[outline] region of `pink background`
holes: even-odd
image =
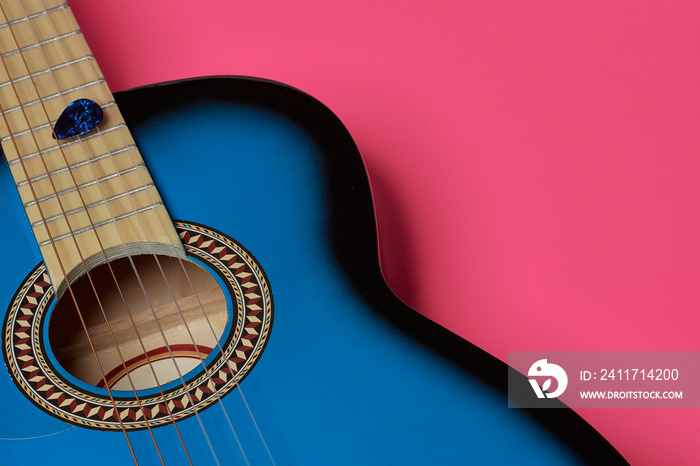
[[[390,286],[408,304],[505,361],[508,350],[698,350],[700,275],[700,8],[695,1],[453,1],[297,1],[71,0],[74,11],[113,91],[151,83],[208,74],[254,75],[289,83],[319,98],[345,122],[365,157],[375,195],[383,267]],[[632,464],[689,464],[699,457],[700,410],[649,409],[645,410],[579,410]],[[427,280],[420,270],[440,269],[439,279]]]

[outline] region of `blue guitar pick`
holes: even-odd
[[[57,120],[54,126],[54,131],[52,137],[59,140],[84,134],[93,129],[100,124],[103,119],[103,112],[100,106],[94,101],[87,99],[78,99],[67,106]]]

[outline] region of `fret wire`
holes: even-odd
[[[13,134],[14,137],[19,137],[28,134],[32,132],[36,132],[43,129],[47,128],[51,126],[51,123],[44,123],[44,124],[33,127]]]
[[[106,158],[126,151],[132,148],[136,148],[136,145],[131,145],[124,148],[109,152],[96,157],[90,158],[70,165],[66,167],[64,167],[30,178],[29,182],[35,182],[45,178],[65,172],[69,170],[75,169],[86,165],[89,163],[98,161]],[[26,184],[26,179],[20,183]]]
[[[46,201],[57,197],[55,193],[37,199],[37,201],[32,200],[24,204],[26,208],[36,204],[38,200],[39,204]],[[90,161],[102,159],[111,156],[109,155],[120,153],[125,151],[129,151],[137,147],[135,145],[131,145],[126,148],[115,151],[110,154],[104,154],[96,158],[90,160]],[[62,195],[67,194],[77,190],[74,188],[70,188],[60,192],[57,194]],[[12,162],[18,163],[20,161],[16,159]]]
[[[16,24],[47,14],[60,10],[65,7],[69,7],[67,3],[62,4],[62,5],[45,10],[14,20],[0,24],[0,29],[7,27],[8,25],[12,25]]]
[[[81,30],[78,30],[67,33],[26,46],[19,49],[15,49],[8,52],[3,53],[1,56],[3,59],[21,52],[24,52],[31,49],[45,45],[76,35],[81,34]]]
[[[45,102],[52,99],[63,96],[76,91],[81,90],[88,87],[105,83],[105,79],[97,79],[99,80],[90,82],[62,91],[46,96],[42,98],[33,100],[23,104],[5,110],[6,114],[40,103]],[[112,100],[105,105],[112,105],[116,103]]]
[[[50,67],[47,69],[31,73],[27,75],[7,81],[0,83],[0,88],[13,84],[35,77],[55,71],[78,63],[87,60],[94,60],[94,55],[88,55],[61,64]],[[104,82],[104,78],[98,78],[98,81]]]
[[[78,139],[63,143],[59,146],[54,146],[22,156],[22,161],[36,156],[41,154],[45,154],[51,151],[56,150],[60,147],[66,147],[77,143],[80,141]],[[81,139],[84,140],[100,136],[102,134],[122,128],[126,128],[126,124],[120,123],[112,127],[108,128],[101,131],[101,133],[97,133],[82,137]],[[11,139],[12,136],[7,136],[2,139],[2,143],[3,141]],[[17,160],[19,159],[14,159],[13,162]]]
[[[106,128],[101,131],[101,134],[97,133],[91,134],[86,136],[82,136],[78,139],[70,141],[63,143],[60,147],[64,148],[73,145],[77,143],[81,140],[85,140],[95,138],[101,135],[120,129],[125,128],[127,124],[121,123],[112,127]],[[41,154],[45,154],[49,152],[57,150],[60,146],[55,146],[48,148],[41,151],[32,152],[21,157],[22,161],[24,161],[35,157]],[[11,165],[19,163],[19,157],[8,162]],[[2,139],[3,142],[11,137],[9,136]]]
[[[92,208],[100,206],[112,201],[120,199],[126,196],[132,195],[155,186],[154,183],[148,183],[147,185],[136,188],[132,190],[121,193],[86,205],[86,208],[81,206],[66,212],[67,216],[85,211]],[[46,223],[64,218],[63,214],[58,214],[47,218],[46,219]],[[32,222],[32,227],[36,227],[45,223],[42,219],[33,223]]]
[[[99,161],[111,156],[116,155],[129,150],[137,147],[134,145],[129,145],[127,147],[113,151],[91,158],[75,163],[67,167],[55,170],[49,173],[51,175],[57,174],[70,169],[78,168],[92,162]],[[33,182],[40,178],[36,177],[30,180]],[[26,206],[33,205],[33,201],[31,202],[24,205]],[[40,175],[41,178],[45,177],[45,175]],[[18,162],[18,160],[14,160],[13,162]]]
[[[60,191],[57,193],[59,196],[71,192],[111,179],[121,175],[127,174],[141,168],[145,168],[145,166],[142,162],[137,165],[124,170],[113,173],[97,179],[92,180],[82,184]],[[18,183],[17,182],[17,186],[20,187],[28,184],[28,181],[25,180]]]
[[[102,226],[136,215],[165,205],[160,200],[159,202],[140,209],[129,212],[94,224],[59,236],[54,237],[49,240],[42,241],[39,245],[41,247],[51,244],[52,241],[57,242],[75,235],[76,236],[84,232],[92,230],[96,231],[96,229]]]
[[[18,137],[22,136],[31,132],[35,132],[46,128],[51,126],[51,123],[46,123],[34,127],[14,133],[13,134],[14,137]],[[102,108],[105,108],[116,104],[115,102],[111,102],[102,106]],[[91,84],[89,85],[93,85],[95,84]],[[90,86],[86,86],[84,87],[88,87]]]

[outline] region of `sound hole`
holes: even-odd
[[[201,360],[217,349],[217,343],[226,327],[228,315],[225,295],[218,282],[211,274],[195,263],[183,259],[184,270],[178,259],[158,255],[159,267],[154,256],[132,256],[138,276],[128,258],[119,259],[110,263],[111,269],[106,265],[99,266],[75,282],[56,305],[49,322],[49,343],[59,364],[73,376],[91,385],[119,390],[146,389],[166,384],[194,369],[202,370]]]

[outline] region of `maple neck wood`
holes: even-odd
[[[72,281],[98,265],[131,254],[155,253],[183,257],[184,251],[168,214],[100,71],[67,4],[59,0],[0,0],[0,114],[0,135],[3,150],[54,286],[60,295]],[[60,140],[52,138],[54,124],[67,105],[80,98],[91,99],[102,107],[105,117],[99,127],[81,136]]]

